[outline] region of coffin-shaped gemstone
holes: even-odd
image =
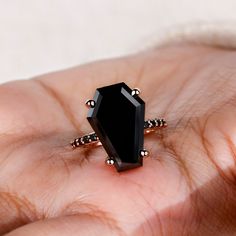
[[[132,96],[131,94],[132,90],[124,83],[120,83],[108,86],[97,89],[94,98],[96,104],[94,108],[90,108],[87,119],[99,138],[109,157],[114,159],[117,172],[142,166],[142,157],[140,157],[140,152],[143,148],[144,132],[144,122],[145,104],[143,100],[137,95]]]

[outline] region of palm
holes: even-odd
[[[190,70],[180,77],[181,69],[179,61],[174,57],[166,57],[155,52],[135,57],[89,65],[68,71],[40,77],[35,80],[6,84],[1,87],[2,113],[2,126],[0,174],[1,202],[0,214],[5,216],[1,223],[0,232],[3,233],[25,224],[46,218],[46,221],[38,222],[43,228],[45,223],[59,225],[54,227],[45,226],[49,232],[60,235],[91,235],[100,232],[105,235],[181,235],[187,232],[183,225],[192,225],[187,230],[191,235],[201,235],[207,227],[198,222],[193,202],[201,192],[205,195],[198,202],[201,215],[207,207],[218,207],[220,200],[211,203],[207,186],[212,186],[211,195],[216,196],[214,183],[221,183],[218,178],[219,172],[217,165],[221,166],[220,159],[211,160],[211,155],[215,155],[215,148],[210,147],[218,134],[214,131],[221,121],[224,138],[230,140],[229,121],[225,126],[222,114],[232,115],[232,107],[224,106],[224,111],[216,113],[212,112],[231,96],[212,103],[206,104],[207,97],[217,91],[203,86],[203,80],[195,80],[193,74],[196,67],[188,68],[194,60],[181,67]],[[74,137],[92,131],[86,119],[87,108],[83,106],[85,100],[92,97],[96,88],[124,80],[130,87],[139,87],[142,91],[142,97],[146,102],[146,118],[165,117],[169,123],[169,128],[162,133],[150,135],[145,138],[145,147],[151,151],[151,158],[144,161],[144,167],[125,172],[117,173],[114,169],[103,165],[106,154],[103,148],[71,150],[69,143]],[[227,172],[232,163],[230,156],[223,166],[223,174]],[[221,156],[225,146],[222,140],[217,151]],[[204,87],[205,92],[197,101],[198,91]],[[207,220],[212,224],[214,216],[208,214]],[[195,232],[198,223],[201,227]],[[176,57],[180,57],[177,49]],[[164,64],[170,63],[170,68]],[[66,226],[61,225],[66,221]],[[209,204],[203,203],[209,200]],[[189,58],[188,52],[185,57]]]

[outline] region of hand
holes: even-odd
[[[47,235],[51,236],[78,235],[133,235],[137,236],[168,235],[231,235],[236,233],[235,169],[236,151],[236,85],[235,68],[236,56],[235,52],[216,48],[192,45],[174,45],[123,58],[93,63],[64,71],[41,76],[32,80],[22,81],[5,84],[0,87],[0,129],[1,133],[0,146],[1,153],[0,164],[0,234],[10,232],[7,236]],[[83,105],[86,99],[92,98],[96,88],[123,81],[131,87],[139,87],[142,92],[141,96],[146,103],[146,118],[161,117],[165,118],[169,125],[165,130],[145,137],[145,146],[151,153],[150,158],[145,159],[143,167],[119,173],[104,164],[106,154],[103,148],[71,150],[69,142],[78,136],[92,131],[86,119],[87,109]]]

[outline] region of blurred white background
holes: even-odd
[[[27,78],[31,77],[35,75],[69,67],[90,61],[99,59],[119,56],[130,52],[134,52],[163,36],[168,29],[172,29],[181,24],[190,24],[194,22],[236,21],[236,0],[230,0],[122,0],[29,0],[0,0],[0,26],[1,30],[0,39],[0,82],[16,79]]]

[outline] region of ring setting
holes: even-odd
[[[163,128],[167,126],[165,119],[155,119],[144,121],[145,111],[145,103],[140,96],[141,91],[137,88],[131,89],[123,82],[95,89],[96,90],[93,100],[86,100],[86,105],[89,109],[87,119],[91,126],[95,132],[90,133],[75,139],[71,143],[72,148],[83,147],[88,147],[102,145],[109,156],[105,160],[105,164],[114,166],[118,172],[139,167],[143,165],[143,158],[149,156],[149,151],[144,148],[144,134],[152,132],[159,128]]]

